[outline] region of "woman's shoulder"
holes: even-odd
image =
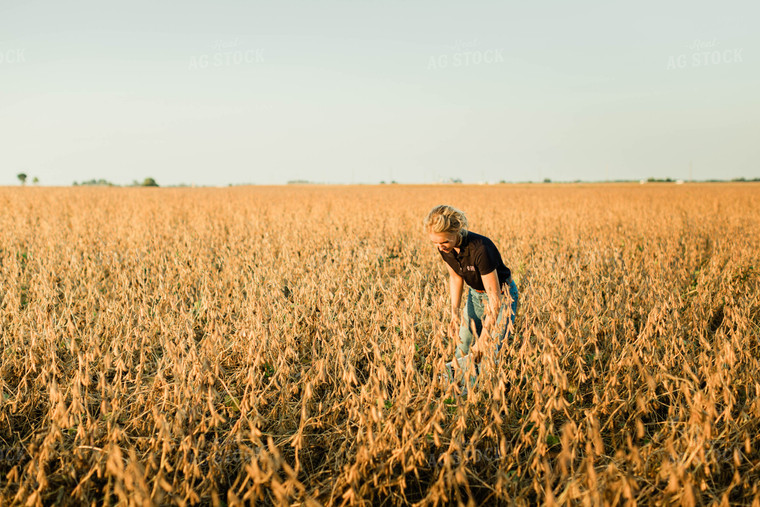
[[[468,246],[474,251],[493,250],[499,251],[495,244],[491,239],[486,236],[470,231],[467,233],[470,237],[467,242]]]
[[[470,243],[479,244],[493,244],[493,242],[487,237],[483,235],[470,231],[468,231],[468,235]]]

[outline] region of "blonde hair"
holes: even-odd
[[[429,232],[440,233],[455,233],[459,235],[460,239],[466,237],[468,230],[468,222],[466,216],[462,211],[447,205],[440,205],[433,208],[428,214],[423,222],[424,226]]]

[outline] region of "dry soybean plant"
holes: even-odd
[[[0,188],[0,317],[2,337],[0,420],[0,493],[4,504],[73,504],[471,505],[483,503],[550,504],[655,503],[760,505],[760,277],[760,188],[752,184],[647,185],[358,186],[237,187],[224,189],[62,188]],[[521,291],[515,332],[496,358],[485,357],[476,387],[462,397],[459,386],[440,379],[456,345],[446,337],[448,302],[445,267],[420,226],[425,212],[443,202],[467,210],[473,230],[494,238]]]

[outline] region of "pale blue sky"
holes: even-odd
[[[564,2],[336,1],[218,2],[138,0],[128,2],[0,0],[0,185],[18,185],[16,174],[22,171],[48,185],[69,185],[74,181],[103,178],[122,184],[152,176],[161,184],[282,183],[294,179],[341,183],[422,182],[459,178],[467,182],[489,181],[638,179],[650,176],[688,179],[690,162],[694,179],[760,177],[760,8],[756,2]]]

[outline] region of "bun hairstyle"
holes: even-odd
[[[445,205],[440,205],[433,208],[428,214],[422,223],[429,232],[438,233],[455,233],[459,235],[460,240],[466,236],[468,231],[468,224],[466,216],[462,211],[451,206]]]

